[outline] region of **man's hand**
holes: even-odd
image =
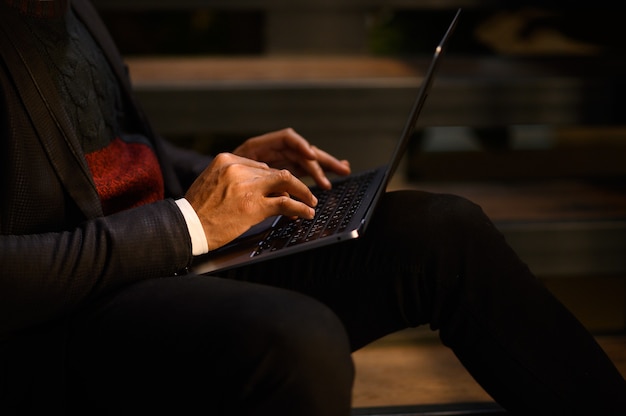
[[[307,186],[285,169],[280,170],[271,168],[265,163],[227,153],[223,153],[216,156],[211,164],[196,180],[187,192],[185,196],[196,212],[202,224],[207,239],[209,250],[213,250],[228,243],[254,225],[271,216],[281,215],[311,219],[314,215],[314,207],[318,202]]]
[[[269,133],[249,139],[233,151],[234,154],[258,161],[264,162],[275,169],[287,169],[297,176],[311,176],[317,185],[324,189],[328,189],[331,185],[325,173],[330,172],[341,175],[346,175],[350,173],[350,167],[348,161],[338,159],[318,148],[309,144],[307,140],[290,128],[281,130]]]

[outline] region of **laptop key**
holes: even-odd
[[[368,173],[361,176],[350,179],[335,185],[331,190],[324,190],[316,192],[318,203],[316,210],[316,216],[311,220],[300,219],[293,220],[283,217],[275,227],[257,247],[252,256],[258,255],[266,251],[274,251],[306,242],[314,241],[316,239],[330,236],[338,231],[342,231],[349,223],[352,216],[356,213],[373,174]]]

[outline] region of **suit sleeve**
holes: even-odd
[[[168,199],[86,222],[77,228],[66,232],[31,235],[0,235],[0,338],[6,337],[12,332],[53,319],[58,318],[91,300],[124,286],[140,280],[174,275],[188,266],[192,260],[190,239],[181,213],[173,200]]]

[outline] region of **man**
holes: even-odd
[[[274,214],[311,218],[317,200],[295,175],[310,174],[320,186],[329,187],[325,172],[349,174],[349,165],[316,148],[290,128],[250,139],[232,152],[211,158],[173,147],[155,134],[134,101],[122,61],[92,6],[85,0],[2,0],[0,11],[1,200],[0,225],[0,409],[3,414],[112,414],[349,415],[353,371],[350,353],[376,339],[406,327],[430,324],[479,382],[504,407],[517,414],[618,414],[626,409],[626,383],[591,335],[540,285],[477,206],[459,197],[418,192],[391,192],[384,197],[363,239],[231,271],[221,276],[193,276],[186,272],[194,257],[222,246],[257,222]]]

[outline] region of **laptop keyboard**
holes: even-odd
[[[345,230],[359,207],[367,189],[375,175],[375,171],[371,171],[349,177],[333,184],[333,188],[329,190],[314,190],[313,192],[318,199],[315,218],[308,220],[300,218],[295,220],[282,216],[275,226],[253,252],[251,256],[256,256],[264,252],[273,251],[329,236]]]

